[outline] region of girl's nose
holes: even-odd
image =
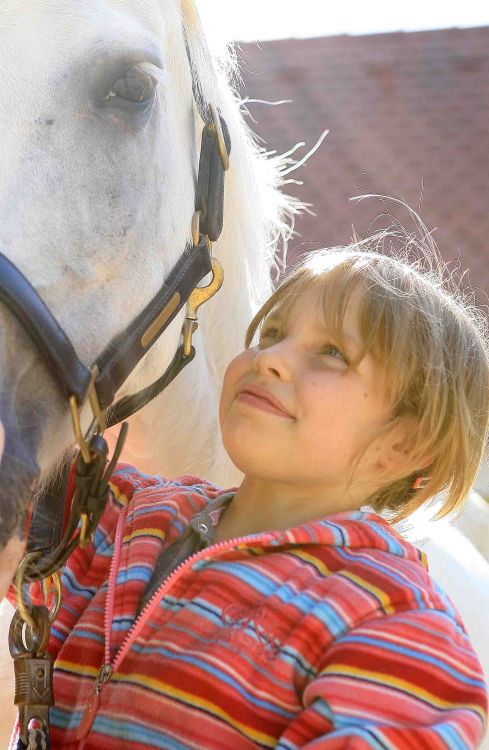
[[[253,364],[255,371],[260,374],[278,378],[286,382],[291,381],[293,370],[293,357],[284,341],[276,344],[260,350],[256,352]]]

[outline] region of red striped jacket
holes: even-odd
[[[50,650],[55,658],[55,707],[51,712],[52,748],[95,750],[162,748],[169,750],[247,750],[265,748],[316,750],[430,750],[475,748],[481,738],[487,709],[487,695],[481,668],[452,603],[429,577],[422,553],[403,539],[378,515],[359,511],[337,514],[285,531],[264,533],[216,544],[193,555],[168,577],[136,620],[135,615],[158,556],[187,527],[192,516],[223,491],[196,477],[184,477],[170,482],[122,467],[113,478],[113,493],[91,546],[73,554],[63,572],[63,605],[51,637]]]

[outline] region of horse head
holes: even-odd
[[[72,343],[81,361],[89,366],[149,303],[190,241],[200,134],[197,130],[193,93],[196,87],[211,100],[219,95],[211,68],[201,76],[208,60],[192,4],[175,0],[113,0],[78,3],[71,0],[19,3],[7,0],[0,10],[0,76],[3,92],[0,115],[3,144],[0,157],[0,250],[32,284]],[[0,311],[0,417],[5,428],[6,444],[0,475],[0,548],[17,531],[34,485],[51,473],[74,440],[68,405],[25,331],[4,307]],[[138,365],[121,390],[120,396],[147,386],[166,368],[179,344],[182,312]],[[88,415],[81,414],[86,427]]]

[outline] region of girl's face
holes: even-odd
[[[264,321],[259,345],[244,351],[231,362],[225,374],[220,405],[220,422],[225,447],[235,465],[248,476],[279,483],[296,484],[344,493],[350,467],[359,450],[371,444],[369,460],[359,466],[358,478],[364,485],[352,507],[358,507],[379,485],[373,485],[380,469],[389,469],[389,456],[381,444],[374,446],[373,442],[379,431],[391,418],[391,409],[385,399],[380,365],[368,353],[354,370],[347,362],[361,349],[357,316],[359,291],[352,295],[345,314],[344,329],[347,349],[343,351],[332,337],[324,318],[320,290],[312,285],[291,304],[272,314]]]

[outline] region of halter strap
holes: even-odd
[[[211,270],[207,239],[202,234],[198,247],[187,249],[172,270],[158,293],[130,325],[110,342],[96,362],[99,372],[94,383],[100,405],[103,410],[113,402],[115,394],[138,363],[185,304],[192,290]],[[30,283],[15,265],[0,252],[0,299],[12,312],[37,348],[66,399],[74,395],[79,405],[84,403],[92,376],[91,370],[80,361],[68,337]]]
[[[87,392],[91,376],[90,371],[80,361],[69,339],[36,291],[16,266],[4,255],[0,252],[0,301],[8,307],[28,335],[43,357],[51,374],[61,389],[66,399],[73,395],[82,402]]]
[[[82,363],[68,337],[31,284],[9,259],[0,252],[0,298],[11,310],[43,357],[50,373],[79,419],[78,409],[89,395],[95,397],[102,421],[111,426],[132,415],[160,393],[194,357],[195,351],[189,344],[179,347],[166,371],[150,386],[113,404],[115,394],[136,366],[182,308],[199,282],[214,269],[215,259],[211,265],[210,242],[219,238],[222,227],[225,165],[222,156],[223,148],[229,156],[231,144],[228,128],[216,108],[207,105],[205,112],[211,112],[211,123],[206,123],[203,130],[195,204],[200,216],[200,227],[193,247],[188,246],[157,294],[127,328],[113,339],[90,369]],[[47,489],[38,499],[31,520],[27,551],[42,551],[44,558],[33,561],[26,569],[26,580],[37,580],[51,573],[67,555],[60,550],[68,527],[73,532],[77,525],[76,504],[71,507],[69,522],[64,508],[53,509],[53,492]],[[100,512],[97,506],[97,511],[89,513],[89,535]],[[89,492],[84,503],[93,506],[94,493]],[[188,328],[196,327],[196,315],[191,315]],[[85,462],[90,461],[87,437]],[[57,488],[62,495],[64,484]],[[118,444],[116,455],[123,446]]]

